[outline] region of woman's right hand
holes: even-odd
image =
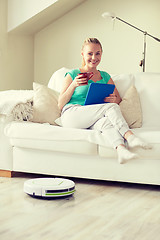
[[[65,104],[68,103],[72,96],[76,87],[86,85],[84,84],[88,84],[87,78],[82,78],[82,76],[78,75],[76,77],[73,81],[71,77],[69,74],[64,78],[64,80],[61,92],[59,96],[58,103],[59,110],[60,109],[62,109]]]
[[[75,88],[80,86],[87,85],[88,84],[88,80],[87,77],[82,77],[81,75],[77,75],[75,79],[74,79],[72,83],[75,87]]]

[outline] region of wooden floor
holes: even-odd
[[[28,179],[37,177],[37,175],[30,175],[26,174],[11,178],[0,178],[0,239],[3,240],[153,240],[160,240],[160,187],[156,186],[152,186],[120,183],[74,179],[76,186],[76,191],[73,197],[68,197],[64,199],[48,200],[36,199],[29,196],[23,192],[23,183]]]

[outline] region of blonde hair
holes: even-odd
[[[103,51],[102,46],[100,42],[97,38],[87,38],[84,42],[82,46],[82,51],[84,47],[84,46],[91,43],[96,44],[98,44],[101,48],[102,52]],[[82,60],[82,67],[86,66],[85,65],[85,62],[83,58]]]

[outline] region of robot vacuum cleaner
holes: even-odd
[[[24,182],[24,192],[32,196],[37,197],[63,197],[72,195],[75,191],[75,183],[72,181],[67,179],[59,178],[34,178],[36,179],[31,179]]]

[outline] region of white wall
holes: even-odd
[[[32,83],[34,79],[34,56],[33,58],[34,50],[34,45],[33,36],[13,35],[7,33],[7,1],[5,0],[0,0],[0,91],[10,89],[31,89],[32,87]]]
[[[99,68],[107,71],[110,73],[138,72],[143,70],[139,67],[139,63],[142,58],[143,44],[143,34],[132,28],[120,22],[116,21],[113,31],[112,22],[104,20],[101,16],[103,12],[108,11],[115,12],[117,16],[146,31],[151,34],[160,38],[159,26],[160,18],[159,12],[160,6],[160,1],[154,0],[133,0],[88,0],[82,4],[35,35],[34,47],[34,80],[46,84],[54,71],[64,66],[71,68],[79,67],[81,63],[81,55],[80,57],[81,45],[86,37],[96,37],[101,41],[104,50],[102,62]],[[148,37],[147,38],[147,45],[146,68],[146,72],[160,72],[160,43]]]
[[[8,0],[8,31],[9,31],[17,27],[37,14],[58,0]]]

